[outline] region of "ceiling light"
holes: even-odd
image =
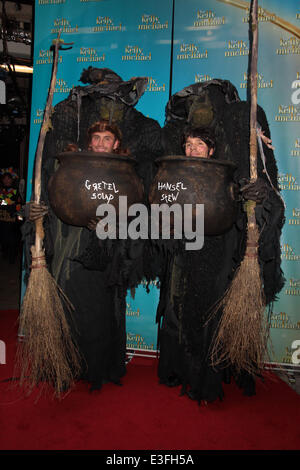
[[[33,72],[33,67],[30,67],[22,65],[11,65],[12,70],[19,73],[27,73],[32,74]],[[0,65],[1,68],[7,71],[9,70],[7,65]]]

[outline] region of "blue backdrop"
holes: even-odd
[[[149,80],[147,90],[136,106],[139,111],[163,124],[165,107],[170,95],[193,83],[218,78],[230,80],[238,89],[241,99],[246,99],[247,73],[249,49],[248,28],[249,2],[238,0],[157,0],[148,1],[119,0],[36,0],[35,19],[34,66],[27,199],[31,196],[31,179],[36,146],[50,79],[52,58],[49,48],[59,29],[65,42],[74,42],[72,49],[61,54],[53,105],[66,98],[72,86],[77,86],[82,69],[90,66],[111,68],[125,80],[135,76],[146,76]],[[299,195],[300,183],[300,139],[299,132],[300,110],[300,75],[299,64],[300,18],[298,1],[260,0],[259,10],[258,101],[267,114],[279,170],[279,182],[286,205],[286,221],[282,237],[282,265],[286,279],[286,284],[273,308],[271,334],[273,346],[272,358],[275,363],[297,364],[297,355],[293,354],[293,342],[300,339],[300,319],[299,310],[300,280],[299,273],[300,243],[299,239],[300,207]],[[138,288],[134,300],[129,294],[127,300],[127,323],[128,347],[147,351],[156,349],[156,335],[155,314],[160,291],[153,283],[148,294],[143,284]]]

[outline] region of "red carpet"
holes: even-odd
[[[158,383],[156,372],[158,361],[148,358],[135,358],[128,364],[128,370],[121,387],[111,384],[106,384],[101,391],[90,393],[86,384],[80,383],[61,401],[54,399],[51,393],[41,396],[37,402],[38,390],[28,397],[24,397],[20,389],[12,389],[10,382],[2,382],[13,375],[13,361],[17,329],[17,311],[0,311],[0,339],[6,343],[6,364],[0,365],[0,450],[171,450],[300,450],[300,396],[274,375],[269,375],[264,382],[257,382],[257,394],[253,397],[245,397],[235,384],[224,385],[225,397],[224,402],[218,402],[200,407],[186,396],[179,397],[180,387],[168,388]]]

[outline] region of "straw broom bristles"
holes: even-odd
[[[256,203],[249,200],[246,205],[248,223],[247,228],[247,244],[245,256],[240,266],[237,270],[234,278],[226,293],[217,306],[216,311],[222,308],[223,312],[212,350],[212,363],[215,365],[223,363],[225,365],[231,364],[239,372],[243,370],[255,375],[261,371],[267,353],[268,327],[264,314],[266,305],[258,257],[259,231],[256,223],[255,212]],[[250,173],[251,183],[257,180],[257,137],[256,133],[257,121],[257,69],[258,47],[258,0],[253,0],[251,11],[251,23],[253,38],[251,53],[251,77],[250,138]]]
[[[20,327],[25,333],[25,340],[17,349],[17,366],[21,367],[20,384],[30,391],[41,382],[47,383],[54,387],[56,393],[58,397],[71,386],[80,369],[77,352],[70,334],[69,326],[65,316],[64,305],[71,311],[71,306],[61,290],[47,269],[44,253],[37,257],[34,245],[32,251],[32,269],[23,302],[20,320]]]
[[[42,382],[51,384],[54,388],[57,395],[61,396],[62,392],[68,389],[79,373],[80,367],[80,361],[77,349],[73,341],[69,326],[65,316],[64,306],[71,310],[70,303],[47,269],[43,241],[44,237],[43,218],[39,217],[35,222],[36,229],[34,246],[31,247],[32,257],[32,263],[30,275],[22,306],[20,318],[20,327],[25,335],[25,340],[17,346],[16,367],[20,369],[20,384],[28,388],[29,392]],[[41,171],[42,153],[46,134],[50,126],[51,106],[56,80],[58,57],[58,50],[62,42],[59,33],[56,41],[54,41],[55,47],[52,74],[46,106],[38,143],[35,161],[35,172],[34,191],[35,203],[40,204],[41,186]]]
[[[260,268],[257,256],[258,240],[258,231],[256,224],[250,227],[250,232],[251,242],[248,240],[246,252],[243,260],[236,272],[234,278],[225,295],[217,307],[223,309],[222,315],[212,352],[212,360],[213,364],[233,365],[238,374],[242,369],[254,375],[260,372],[266,359],[269,331],[268,324],[265,318],[265,299],[262,282]],[[254,206],[250,204],[250,211],[254,210]]]

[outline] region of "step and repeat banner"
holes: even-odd
[[[79,79],[83,69],[89,66],[112,69],[125,80],[138,76],[148,77],[148,88],[135,107],[141,112],[157,121],[163,127],[165,116],[165,107],[170,95],[191,84],[216,78],[230,80],[236,87],[242,100],[246,99],[249,52],[249,2],[238,0],[138,0],[36,0],[35,15],[34,65],[29,165],[27,199],[31,196],[31,180],[36,146],[46,100],[52,66],[52,55],[50,45],[60,29],[63,41],[74,43],[71,49],[60,54],[54,101],[54,105],[67,97],[72,87],[80,85]],[[296,365],[300,363],[300,276],[299,271],[300,249],[299,233],[300,217],[300,137],[299,132],[300,110],[300,13],[298,0],[260,0],[259,8],[258,102],[267,115],[279,170],[279,183],[286,206],[286,221],[282,236],[282,267],[287,281],[274,306],[272,314],[271,337],[273,348],[272,359],[274,363]],[[129,294],[127,300],[127,330],[128,348],[148,352],[157,350],[157,332],[155,317],[159,296],[159,290],[155,282],[147,289],[142,285],[137,289],[134,300]]]

